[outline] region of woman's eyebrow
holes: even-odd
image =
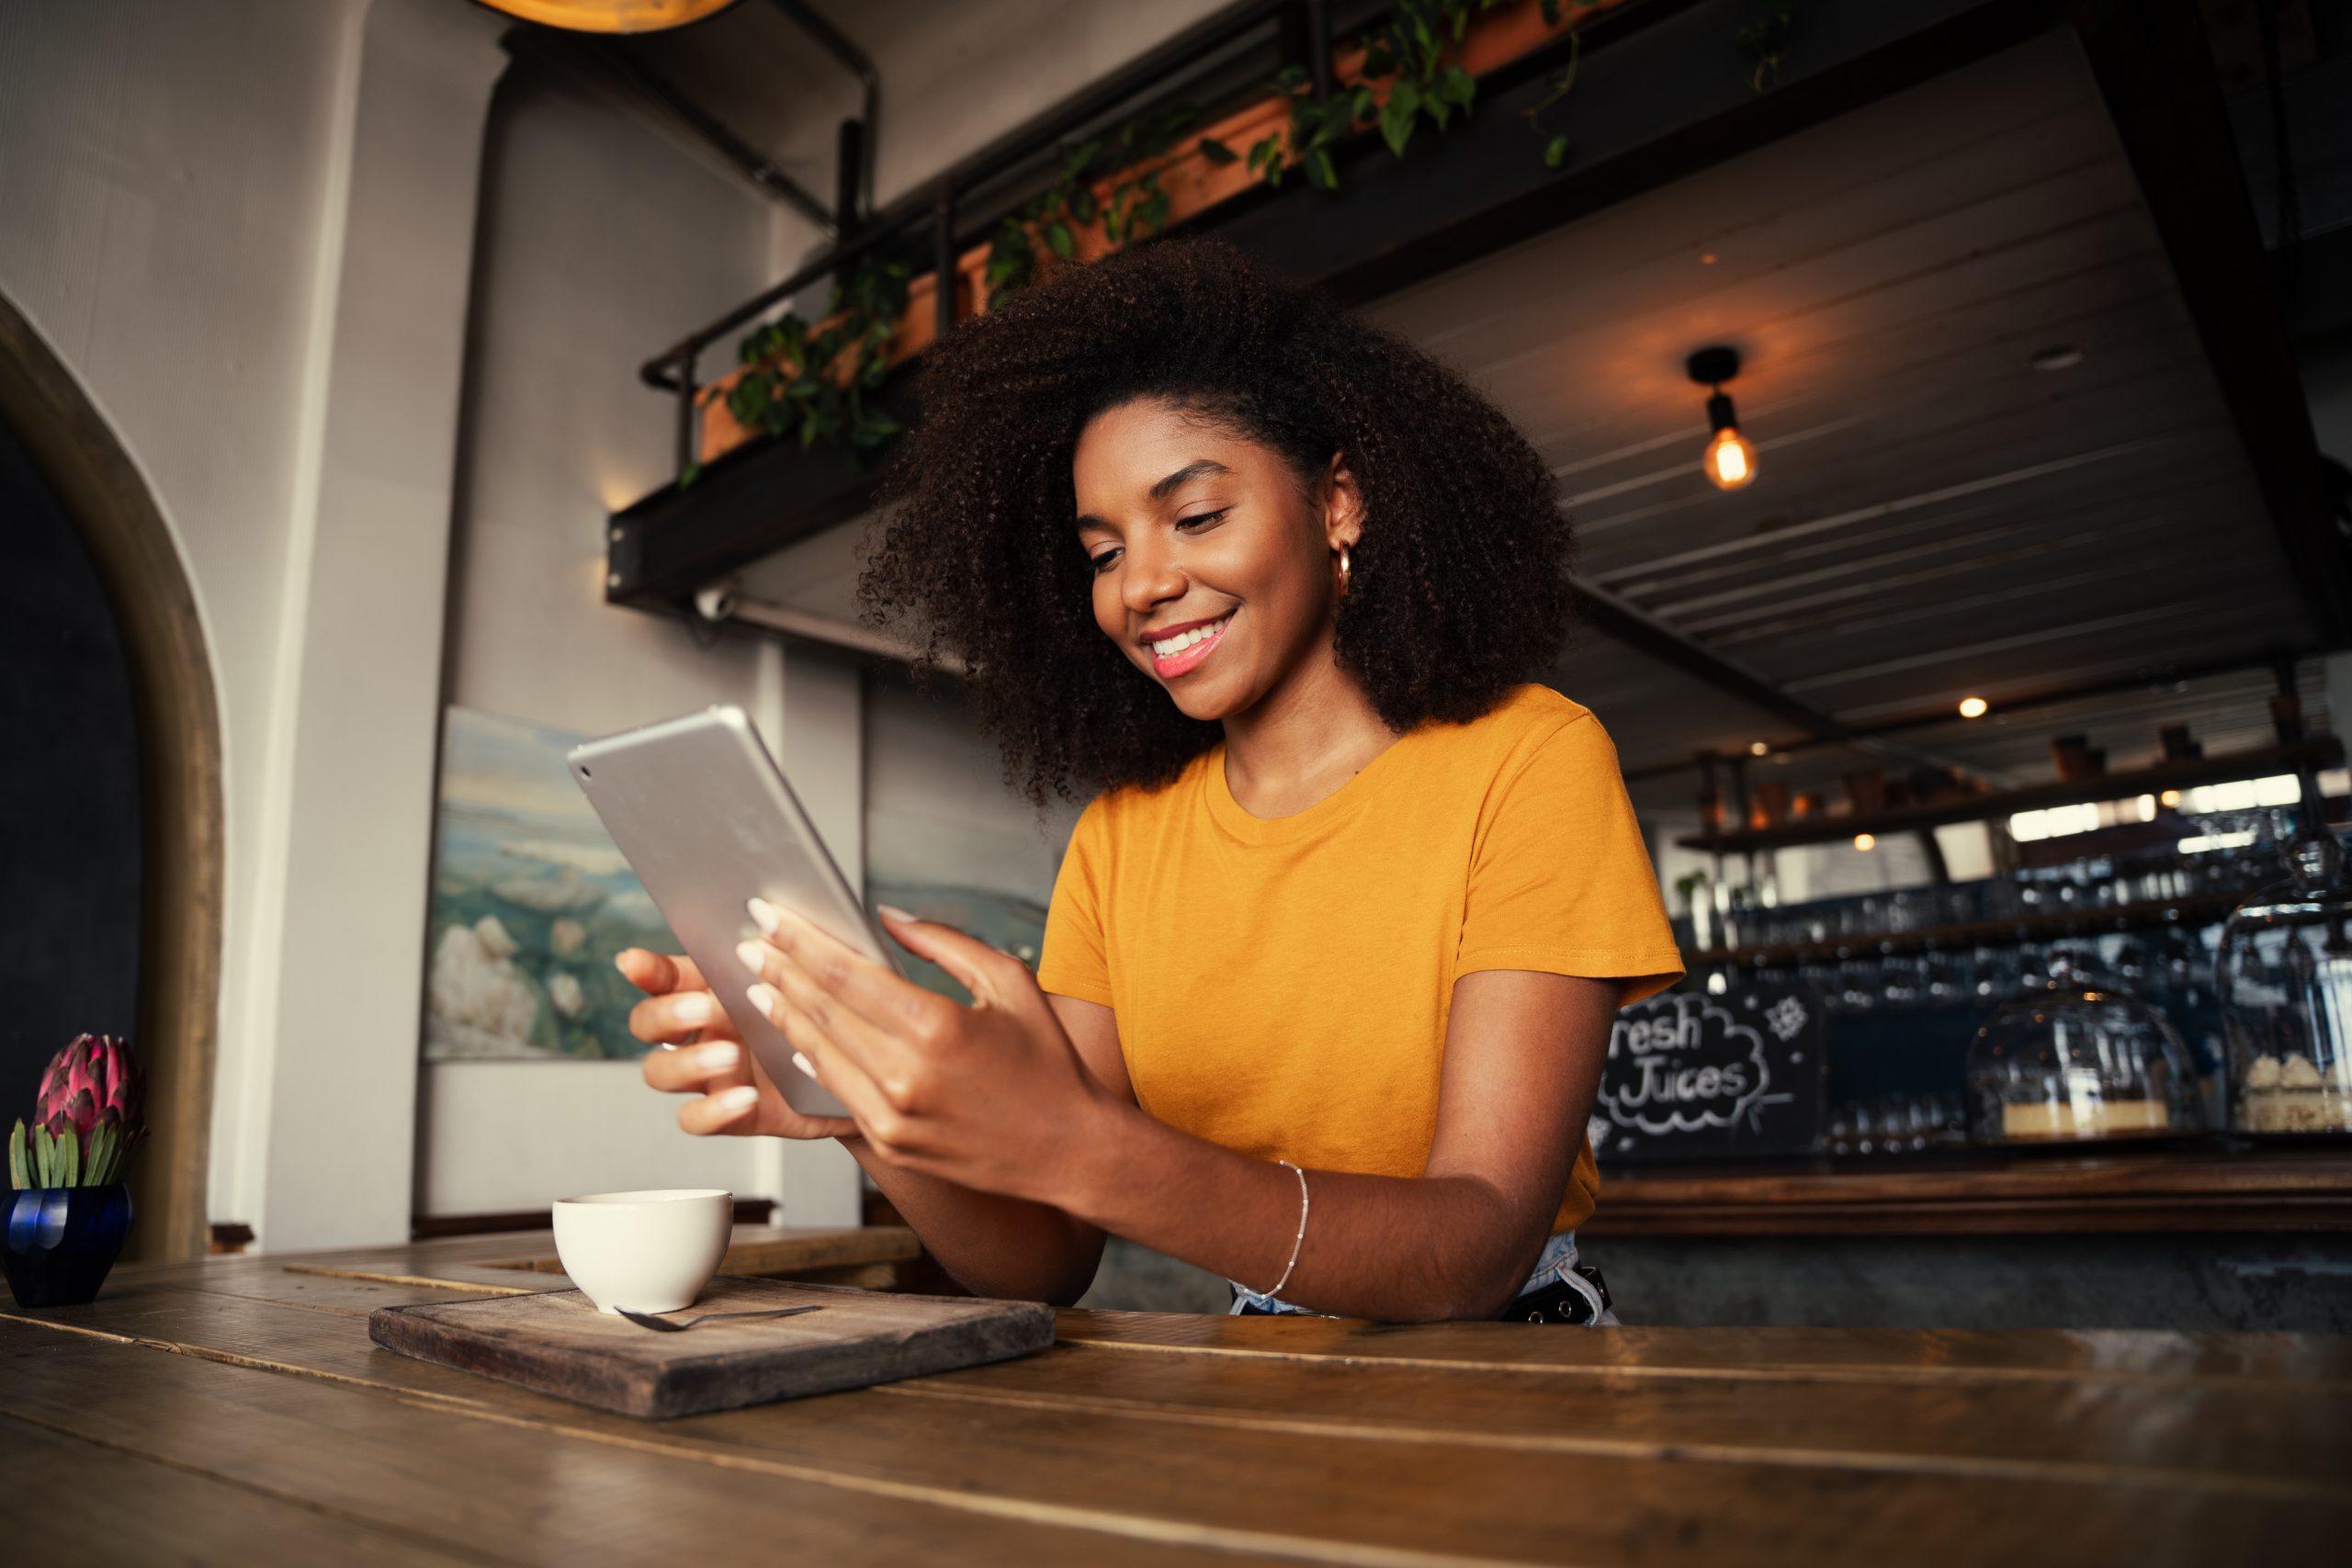
[[[1159,501],[1193,479],[1211,475],[1231,475],[1229,468],[1213,459],[1203,458],[1194,460],[1155,482],[1148,493],[1151,500]],[[1081,513],[1075,520],[1074,528],[1081,532],[1091,527],[1109,527],[1102,517],[1090,513]]]
[[[1211,474],[1229,475],[1231,470],[1222,464],[1212,459],[1204,458],[1194,460],[1156,482],[1148,492],[1153,501],[1162,500],[1178,488],[1193,479]]]

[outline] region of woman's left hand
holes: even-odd
[[[877,910],[890,937],[955,976],[976,998],[967,1007],[914,984],[862,956],[797,915],[755,900],[750,911],[767,935],[741,945],[741,957],[762,977],[748,995],[810,1065],[804,1069],[843,1102],[875,1152],[893,1163],[971,1188],[1050,1202],[1068,1174],[1068,1156],[1110,1099],[1088,1071],[1026,964],[960,931],[886,908]]]

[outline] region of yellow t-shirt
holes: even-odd
[[[1666,989],[1683,969],[1610,739],[1590,711],[1543,686],[1524,685],[1468,725],[1426,724],[1401,737],[1334,793],[1296,815],[1253,818],[1231,795],[1219,743],[1157,793],[1125,786],[1094,799],[1078,820],[1051,898],[1038,976],[1044,990],[1112,1007],[1137,1103],[1160,1121],[1260,1159],[1287,1158],[1306,1168],[1405,1177],[1424,1175],[1435,1129],[1445,1034],[1455,978],[1480,970],[1526,970],[1623,980],[1621,1006]],[[1599,1179],[1589,1144],[1580,1146],[1554,1229],[1571,1229],[1593,1212]]]

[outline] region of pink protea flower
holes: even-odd
[[[87,1134],[104,1122],[126,1135],[139,1129],[142,1111],[141,1076],[130,1043],[111,1035],[80,1034],[52,1058],[40,1083],[35,1120],[54,1128],[60,1117],[78,1134]]]

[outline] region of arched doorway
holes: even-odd
[[[140,818],[143,846],[135,1041],[148,1073],[151,1142],[131,1180],[139,1217],[131,1231],[130,1254],[144,1258],[191,1258],[207,1251],[206,1190],[221,945],[223,865],[220,735],[215,693],[194,594],[154,499],[121,446],[62,363],[13,306],[0,298],[0,418],[77,530],[111,605],[127,665],[138,739]]]

